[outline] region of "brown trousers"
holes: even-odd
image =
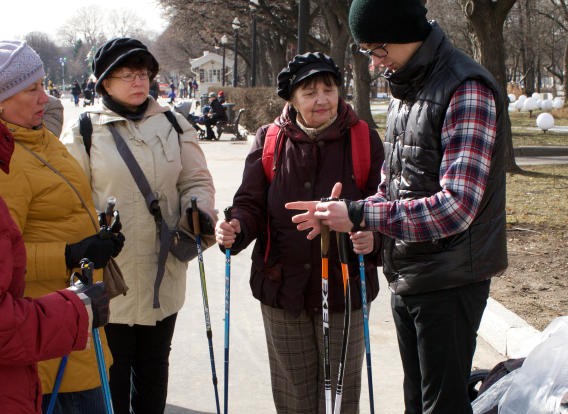
[[[276,409],[278,414],[325,414],[323,359],[323,338],[322,313],[310,317],[304,310],[297,319],[284,310],[261,305],[267,343],[271,374],[272,391]],[[342,414],[359,414],[362,366],[365,354],[362,310],[352,310],[342,397]],[[330,313],[330,358],[332,389],[332,402],[335,398],[335,394],[341,350],[343,330],[343,313]]]

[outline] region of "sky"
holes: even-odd
[[[165,29],[166,23],[161,17],[161,8],[157,6],[155,0],[49,0],[2,0],[0,7],[0,12],[3,18],[0,27],[0,40],[21,39],[29,32],[36,31],[47,33],[54,41],[58,29],[67,19],[72,18],[79,8],[97,5],[104,9],[128,9],[132,11],[145,21],[149,30],[160,32]]]

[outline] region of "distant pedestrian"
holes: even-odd
[[[196,98],[198,97],[198,93],[199,85],[195,78],[192,83],[193,97]]]
[[[180,99],[185,99],[187,96],[187,91],[185,82],[183,78],[180,78],[180,80],[178,84],[178,94]]]
[[[155,78],[151,81],[149,89],[149,95],[153,97],[156,101],[158,99],[159,95],[159,82],[157,78]]]
[[[75,106],[79,106],[79,100],[81,93],[81,88],[77,80],[76,79],[73,83],[71,90],[71,92]]]

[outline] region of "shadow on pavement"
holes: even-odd
[[[213,410],[212,412],[197,411],[182,407],[175,406],[173,405],[167,404],[165,410],[164,414],[214,414]]]

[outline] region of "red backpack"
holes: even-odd
[[[364,121],[360,120],[350,128],[351,138],[351,148],[353,171],[357,187],[361,190],[365,190],[370,170],[370,134],[368,124]],[[266,132],[262,156],[262,162],[265,175],[270,184],[273,180],[276,170],[277,161],[283,146],[284,140],[281,133],[281,129],[277,124],[272,123]],[[271,245],[270,236],[270,226],[267,222],[267,245],[265,251],[264,261],[267,262]]]
[[[365,189],[370,169],[370,138],[369,127],[365,121],[360,120],[350,128],[351,136],[351,148],[353,171],[357,187],[361,190]],[[272,181],[276,171],[276,166],[284,141],[283,137],[279,136],[281,129],[277,124],[272,123],[267,130],[263,147],[262,160],[265,175],[269,183]]]

